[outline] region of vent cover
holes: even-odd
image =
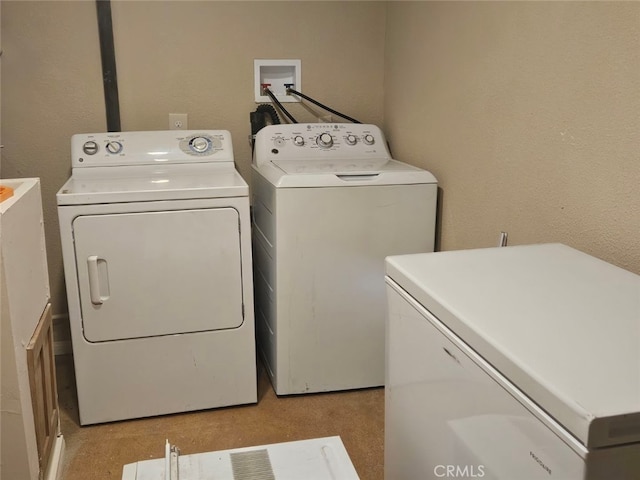
[[[275,480],[275,478],[267,449],[265,449],[235,453],[230,454],[234,480]]]

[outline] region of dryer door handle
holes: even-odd
[[[97,305],[103,304],[109,297],[109,289],[107,271],[107,265],[106,260],[94,255],[88,257],[87,260],[89,283],[89,291],[92,304]],[[101,276],[103,281],[101,283]]]

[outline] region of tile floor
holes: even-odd
[[[79,427],[73,361],[70,354],[56,357],[58,389],[61,415],[61,426],[66,444],[63,480],[94,480],[121,479],[123,465],[145,459],[163,457],[165,439],[179,447],[182,455],[335,435],[340,435],[361,480],[383,480],[384,388],[376,388],[345,392],[281,397],[276,396],[264,371],[259,369],[257,404],[89,426]]]

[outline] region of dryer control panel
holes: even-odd
[[[377,126],[368,124],[326,123],[311,123],[307,124],[287,124],[267,126],[257,132],[254,153],[254,164],[259,165],[272,161],[293,160],[348,160],[357,159],[380,160],[390,160],[391,156],[382,132]]]
[[[71,142],[72,168],[144,165],[158,165],[215,162],[233,162],[234,158],[231,136],[227,130],[191,130],[179,131],[120,132],[73,134]]]

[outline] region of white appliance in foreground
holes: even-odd
[[[141,461],[124,466],[122,480],[260,480],[360,480],[339,436],[306,440],[180,456],[176,448],[166,444],[165,458]]]
[[[640,478],[640,277],[560,244],[548,244],[391,257],[387,261],[387,288],[389,301],[385,435],[385,478],[396,480],[433,479],[446,477],[512,480],[560,479],[565,480],[630,480]]]
[[[256,134],[252,183],[254,270],[256,297],[256,317],[259,345],[275,390],[278,395],[341,390],[384,385],[384,325],[385,321],[384,258],[389,255],[433,250],[437,192],[436,179],[428,172],[391,159],[382,132],[374,125],[351,124],[293,124],[267,126]]]
[[[72,141],[72,176],[59,191],[57,196],[81,425],[86,424],[257,402],[248,187],[235,169],[231,137],[227,131],[207,131],[127,132],[73,135]]]

